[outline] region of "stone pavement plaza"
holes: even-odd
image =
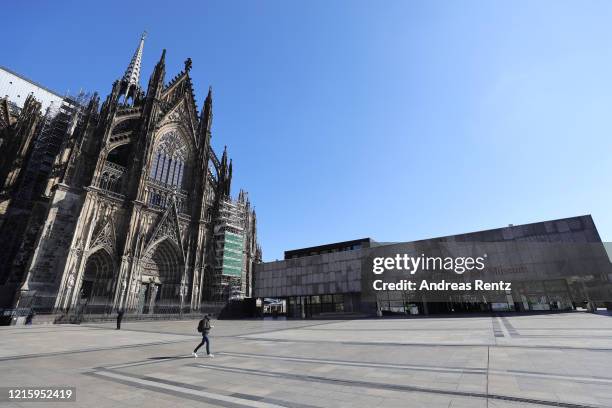
[[[1,407],[142,407],[216,406],[231,407],[545,407],[612,407],[612,317],[582,313],[537,315],[453,317],[319,321],[251,320],[215,321],[212,336],[213,359],[191,357],[190,353],[199,340],[195,321],[124,322],[122,331],[113,330],[113,324],[62,325],[36,325],[29,327],[0,327],[0,386],[76,386],[76,402],[48,403],[42,402],[0,402]]]

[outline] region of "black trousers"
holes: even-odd
[[[207,335],[208,334],[203,334],[202,340],[200,344],[195,348],[194,353],[197,353],[198,349],[203,345],[206,344],[206,352],[209,356],[210,352],[209,344],[210,346],[210,341]]]

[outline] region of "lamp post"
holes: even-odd
[[[180,293],[179,291],[180,297],[180,307],[179,314],[182,318],[184,303],[184,299],[187,293],[187,287],[184,280],[182,280],[180,286]]]

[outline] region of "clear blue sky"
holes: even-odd
[[[143,86],[163,48],[167,48],[168,79],[181,69],[186,57],[194,59],[192,72],[200,107],[209,84],[214,90],[213,144],[219,152],[225,144],[234,160],[234,192],[241,186],[249,191],[259,218],[259,236],[266,260],[281,258],[283,250],[369,236],[380,241],[405,241],[591,213],[604,241],[612,238],[612,1],[443,1],[302,1],[82,2],[14,1],[3,4],[5,38],[0,63],[56,90],[98,90],[104,98],[125,69],[144,29],[150,33],[144,49]]]

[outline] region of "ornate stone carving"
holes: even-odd
[[[75,283],[75,274],[73,273],[71,273],[68,278],[68,283],[67,281],[68,288],[73,288]]]
[[[182,250],[182,241],[180,235],[180,228],[177,216],[177,212],[175,204],[173,202],[167,209],[159,223],[152,233],[151,237],[148,241],[145,253],[150,251],[153,243],[160,241],[167,238],[172,241]]]
[[[108,249],[111,253],[115,251],[115,246],[116,240],[112,220],[108,220],[104,219],[98,225],[94,231],[94,235],[89,248],[94,248],[100,246]]]
[[[185,161],[188,157],[188,145],[177,131],[173,130],[165,133],[160,137],[157,150],[165,153],[169,156],[173,158],[179,158]]]

